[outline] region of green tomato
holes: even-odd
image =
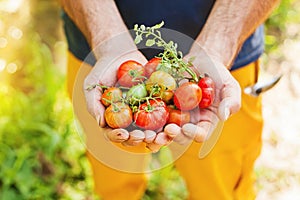
[[[145,97],[147,96],[147,92],[145,84],[137,84],[139,85],[132,86],[127,93],[126,96],[127,99],[131,105],[135,105]]]

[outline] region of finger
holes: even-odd
[[[86,78],[84,85],[84,91],[87,108],[88,112],[95,118],[99,126],[104,128],[106,125],[105,120],[103,116],[104,116],[105,107],[101,104],[100,100],[102,95],[102,89],[98,86],[96,86],[92,89],[86,89],[91,86],[91,80],[87,79]],[[94,84],[98,82],[93,82]]]
[[[169,124],[165,127],[164,131],[169,137],[173,138],[173,141],[177,143],[182,145],[187,144],[192,141],[191,140],[191,139],[185,135],[183,133],[181,127],[177,126],[179,125],[173,124]]]
[[[172,138],[174,138],[178,135],[181,134],[181,127],[180,127],[177,125],[173,123],[166,125],[166,127],[164,129],[165,134]]]
[[[147,148],[151,150],[153,153],[154,151],[154,153],[159,151],[162,146],[165,146],[169,144],[172,140],[168,135],[163,132],[161,132],[157,134],[154,141],[152,142],[154,143],[151,143],[147,144]]]
[[[182,133],[178,135],[172,140],[175,142],[181,145],[185,145],[191,143],[192,141],[193,140]]]
[[[208,140],[211,135],[216,127],[217,123],[217,121],[212,122],[208,121],[201,121],[196,124],[197,126],[203,128],[201,129],[205,131],[204,132],[203,134],[199,134],[198,139],[196,136],[195,141],[199,142],[202,141],[202,142]]]
[[[104,116],[105,110],[105,108],[102,103],[101,104],[99,99],[99,101],[95,100],[95,105],[96,103],[95,107],[96,111],[95,110],[96,118],[97,122],[99,126],[103,128],[104,127],[106,126],[105,115]]]
[[[218,111],[218,115],[221,120],[224,121],[228,119],[230,115],[231,115],[235,113],[240,109],[241,105],[241,91],[240,87],[236,81],[232,81],[232,82],[224,87],[221,92],[221,99],[222,99],[219,105]]]
[[[163,127],[160,128],[154,131],[156,131],[156,133],[162,132],[163,131]]]
[[[128,140],[127,140],[121,143],[125,146],[136,146],[143,142],[144,138],[145,140],[145,135],[143,131],[139,130],[134,130],[129,133],[129,137]]]
[[[146,147],[150,150],[150,151],[154,153],[158,152],[163,145],[153,143],[149,143],[149,145],[148,143]]]
[[[192,139],[197,142],[202,142],[206,140],[209,132],[210,126],[211,123],[209,122],[201,121],[203,122],[199,122],[197,125],[190,123],[185,124],[182,128],[183,133],[188,137]]]
[[[194,124],[200,121],[202,116],[200,112],[201,112],[201,109],[192,109],[194,110],[190,111],[190,123],[194,123]]]
[[[210,107],[203,109],[195,109],[191,111],[190,110],[191,115],[191,119],[190,122],[194,124],[198,123],[200,121],[208,121],[217,120],[218,118],[216,113],[217,113],[218,108],[216,106],[212,105]]]
[[[155,142],[154,141],[154,140],[157,134],[155,131],[150,130],[146,130],[144,131],[145,137],[144,142],[149,143]]]
[[[120,143],[125,141],[129,139],[129,134],[127,130],[123,129],[113,129],[110,131],[104,131],[106,138],[110,140],[112,142]]]
[[[168,136],[168,135],[163,132],[161,132],[157,134],[156,138],[155,138],[153,143],[165,146],[169,144],[172,140],[172,138]]]

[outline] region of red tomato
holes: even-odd
[[[101,97],[101,102],[104,106],[108,107],[112,102],[117,102],[121,100],[122,96],[122,92],[119,88],[115,87],[111,87],[107,89],[103,92],[103,93]]]
[[[176,125],[181,126],[189,122],[190,122],[190,112],[188,111],[183,111],[175,109],[171,107],[168,107],[169,115],[168,121],[167,122],[168,124],[173,123],[178,124]]]
[[[199,86],[202,90],[202,98],[200,104],[199,102],[199,107],[202,108],[206,108],[210,106],[213,102],[215,97],[215,86],[214,82],[210,77],[206,76],[202,78],[201,78],[198,83]]]
[[[153,72],[157,70],[157,68],[161,61],[161,58],[155,57],[151,59],[146,63],[145,67],[146,77],[150,77],[150,76]]]
[[[116,102],[118,103],[111,104],[105,111],[104,116],[107,124],[112,128],[125,128],[129,126],[132,122],[132,112],[129,106],[121,102]]]
[[[135,124],[139,127],[148,130],[156,130],[162,127],[166,124],[169,114],[165,103],[161,100],[149,100],[149,104],[146,102],[140,105],[138,110],[134,115]]]
[[[201,89],[196,83],[190,82],[186,82],[184,83],[178,87],[174,94],[174,105],[179,109],[185,111],[191,110],[197,107],[200,102],[202,97],[202,93]]]
[[[122,63],[118,69],[117,74],[118,83],[122,86],[126,87],[130,87],[139,83],[143,81],[144,79],[145,74],[145,70],[143,66],[139,63],[133,60],[129,60]]]

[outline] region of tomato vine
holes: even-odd
[[[137,45],[142,41],[144,37],[147,39],[145,45],[148,47],[155,45],[158,47],[163,47],[164,51],[157,56],[162,59],[160,69],[167,72],[173,76],[177,80],[185,78],[183,74],[185,71],[190,75],[193,82],[198,82],[198,77],[196,73],[191,69],[193,57],[187,62],[184,61],[182,52],[177,50],[178,45],[172,41],[167,42],[162,38],[161,33],[158,29],[160,29],[164,24],[163,20],[160,24],[155,25],[151,27],[147,27],[144,25],[138,26],[137,24],[133,27],[136,35],[134,40]]]

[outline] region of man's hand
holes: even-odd
[[[120,64],[130,59],[136,60],[137,62],[144,63],[147,61],[140,52],[136,50],[137,51],[129,52],[124,51],[119,55],[113,53],[109,54],[102,54],[101,59],[100,57],[92,70],[88,75],[85,80],[84,85],[84,91],[86,99],[87,108],[89,112],[96,120],[100,127],[105,128],[106,124],[104,116],[105,109],[104,105],[100,102],[102,95],[102,88],[96,84],[107,86],[113,86],[116,84],[117,80],[116,76],[118,68]],[[129,140],[135,140],[137,144],[137,140],[143,141],[145,135],[135,133],[135,135],[130,138],[130,135],[127,130],[123,129],[112,129],[107,136],[108,139],[114,142],[123,142]]]
[[[233,77],[228,69],[215,57],[207,55],[205,51],[201,47],[194,45],[189,54],[184,58],[190,59],[188,58],[194,57],[193,65],[199,73],[206,73],[213,79],[215,83],[216,95],[215,100],[213,104],[207,108],[203,109],[196,109],[191,112],[191,123],[184,124],[181,128],[174,124],[170,124],[165,127],[164,132],[168,135],[174,137],[174,141],[180,143],[187,143],[192,139],[197,142],[202,142],[206,140],[212,132],[217,125],[220,120],[223,121],[227,120],[229,116],[235,113],[240,109],[241,103],[241,92],[240,87],[238,83]]]
[[[110,129],[110,131],[104,131],[106,134],[106,138],[113,142],[121,143],[126,146],[134,146],[138,145],[143,142],[145,142],[147,146],[151,151],[155,152],[159,150],[163,146],[167,145],[172,139],[163,132],[156,132],[148,130],[143,131],[139,130],[133,130],[129,132],[125,129],[111,129],[107,127],[104,117],[105,107],[101,102],[102,92],[102,88],[96,84],[108,86],[113,86],[116,84],[117,80],[116,76],[118,68],[122,63],[128,60],[134,60],[142,64],[147,62],[146,58],[136,49],[127,51],[121,49],[121,47],[115,50],[111,49],[113,45],[112,42],[110,48],[111,50],[109,54],[103,53],[103,48],[101,51],[101,56],[91,71],[86,78],[84,84],[84,91],[86,99],[87,108],[89,112],[96,120],[100,127],[107,129]],[[117,37],[116,41],[122,37]]]
[[[166,126],[164,130],[166,134],[175,136],[174,141],[189,141],[191,138],[198,142],[204,141],[216,126],[219,120],[225,120],[240,109],[241,103],[241,93],[239,84],[232,76],[228,70],[233,63],[236,56],[240,48],[244,42],[253,32],[269,15],[274,8],[280,1],[276,0],[259,1],[259,0],[250,1],[228,0],[221,0],[216,2],[203,28],[198,36],[189,54],[185,58],[193,57],[197,58],[193,62],[194,66],[201,72],[209,74],[216,84],[216,99],[213,105],[205,109],[200,109],[200,112],[196,111],[192,112],[192,123],[186,124],[181,128],[173,124]],[[200,46],[194,45],[199,44],[206,49],[206,53]]]

